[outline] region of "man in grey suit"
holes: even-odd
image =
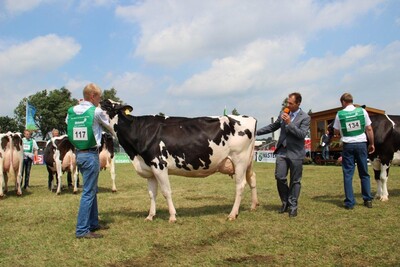
[[[280,114],[277,120],[269,125],[257,130],[257,135],[262,135],[270,133],[280,129],[280,136],[274,152],[276,156],[275,176],[277,183],[277,187],[282,204],[279,214],[289,211],[289,217],[297,217],[298,199],[300,194],[302,173],[303,169],[303,160],[305,157],[304,140],[308,132],[310,125],[310,116],[300,108],[302,97],[300,93],[295,92],[288,95],[287,106]],[[290,169],[290,183],[288,186],[287,175]]]

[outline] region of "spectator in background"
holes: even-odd
[[[55,128],[52,130],[52,139],[54,137],[58,137],[59,135],[59,130]]]
[[[59,130],[55,128],[53,128],[51,132],[52,133],[48,132],[46,138],[48,140],[47,144],[51,139],[51,138],[60,136],[59,135]]]
[[[35,140],[31,138],[31,131],[26,129],[25,131],[24,129],[24,136],[22,140],[23,142],[23,148],[24,154],[23,161],[22,174],[24,183],[23,188],[25,189],[29,188],[30,171],[31,171],[32,164],[37,157],[38,153],[38,146]]]
[[[322,148],[322,156],[324,160],[329,160],[329,153],[330,139],[331,139],[329,135],[329,131],[327,130],[325,134],[322,135],[320,140],[320,144]]]

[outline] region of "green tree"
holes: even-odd
[[[240,113],[236,110],[238,109],[234,108],[231,113],[233,115],[240,115]]]
[[[288,106],[288,97],[286,97],[283,101],[281,105],[282,105],[282,110]]]
[[[71,92],[67,89],[63,87],[63,88],[50,91],[44,90],[21,100],[14,112],[18,126],[24,128],[26,112],[26,100],[36,108],[35,121],[36,125],[41,133],[43,140],[46,138],[46,134],[54,128],[57,128],[61,134],[66,133],[66,126],[65,120],[68,108],[78,103],[77,99],[71,97]]]
[[[101,99],[103,100],[108,99],[122,103],[124,102],[120,99],[120,98],[116,96],[117,92],[118,91],[114,88],[110,88],[112,89],[106,90],[103,91]]]
[[[22,132],[23,129],[18,128],[18,125],[16,120],[7,116],[0,116],[0,133],[5,133],[9,131],[14,132]]]

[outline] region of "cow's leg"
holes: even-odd
[[[4,196],[5,191],[4,193],[3,191],[3,184],[5,187],[5,174],[3,174],[3,167],[1,163],[0,164],[0,198],[3,198]]]
[[[375,195],[375,197],[376,199],[380,199],[382,195],[382,182],[380,178],[381,163],[380,162],[378,159],[374,159],[371,164],[373,168],[374,172],[374,177],[377,184],[377,191]]]
[[[57,186],[56,194],[58,195],[61,194],[62,176],[62,162],[60,159],[60,151],[57,149],[54,154],[53,158],[54,158],[56,173],[56,178],[58,183]]]
[[[176,222],[176,212],[172,199],[172,194],[168,175],[168,171],[166,168],[165,171],[155,174],[157,180],[160,185],[160,187],[161,191],[167,202],[168,207],[170,216],[169,221],[170,223]]]
[[[116,177],[115,168],[115,162],[114,158],[112,158],[110,164],[110,171],[112,182],[112,192],[117,192],[115,181]]]
[[[257,193],[256,184],[256,175],[252,168],[248,168],[246,175],[246,177],[247,183],[248,183],[251,190],[251,195],[252,201],[251,206],[251,210],[255,210],[259,205]]]
[[[3,187],[4,183],[4,177],[3,168],[3,164],[4,158],[0,158],[0,198],[4,197]]]
[[[158,186],[157,179],[154,177],[150,177],[152,178],[147,178],[148,184],[148,191],[150,199],[150,207],[149,214],[146,218],[145,220],[150,221],[152,221],[154,216],[156,215],[156,201]]]
[[[53,177],[53,173],[48,165],[46,165],[46,168],[48,172],[48,190],[50,190],[51,192]]]
[[[390,165],[381,165],[380,178],[382,185],[382,189],[380,199],[382,201],[388,201],[388,195],[387,184],[388,176]]]
[[[23,160],[23,153],[19,153],[19,162],[18,171],[17,171],[15,179],[16,179],[16,187],[17,195],[20,196],[22,195],[22,191],[21,186],[22,182],[22,178]]]
[[[234,204],[230,213],[227,219],[230,220],[235,220],[239,213],[239,209],[242,197],[243,191],[245,187],[246,183],[245,174],[245,170],[240,164],[236,164],[235,167],[235,174],[234,176],[236,184],[236,192]]]
[[[79,171],[78,173],[78,168],[76,165],[73,169],[72,173],[73,173],[74,184],[73,193],[76,194],[77,194],[78,190],[78,177]]]

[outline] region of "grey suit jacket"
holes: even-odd
[[[286,157],[293,159],[304,159],[305,157],[304,140],[307,135],[310,125],[310,116],[302,110],[300,110],[296,117],[290,124],[286,124],[281,118],[282,111],[279,115],[278,119],[274,122],[258,130],[257,131],[256,135],[261,135],[270,133],[275,131],[281,128],[280,136],[274,153],[279,153],[286,146]]]

